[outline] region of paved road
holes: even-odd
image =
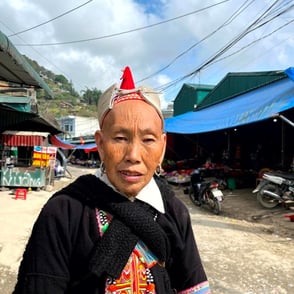
[[[182,189],[174,188],[178,197],[184,201],[190,212],[195,235],[212,289],[214,294],[289,294],[294,293],[294,282],[293,278],[294,266],[294,241],[290,238],[282,237],[269,233],[265,224],[254,223],[230,217],[216,216],[206,210],[193,206]],[[12,195],[7,192],[0,192],[0,221],[1,225],[0,238],[0,294],[11,294],[15,281],[17,270],[25,244],[35,219],[43,205],[53,192],[42,191],[37,192],[33,191],[28,196],[27,200],[14,200]],[[95,171],[81,168],[70,167],[70,171],[74,176]],[[71,179],[62,179],[55,182],[55,190],[69,183]],[[238,191],[236,191],[236,197],[238,197]]]
[[[189,200],[187,196],[180,191],[177,191],[177,195],[185,202],[190,211],[194,232],[207,274],[209,278],[213,293],[220,294],[290,294],[294,293],[294,281],[293,277],[294,267],[294,240],[286,236],[280,236],[273,232],[270,224],[254,223],[232,217],[228,217],[221,215],[217,216],[202,208],[194,207]],[[233,197],[241,197],[238,193],[245,192],[236,190]],[[227,205],[232,205],[229,198]],[[294,222],[290,224],[294,230]],[[225,192],[228,196],[230,192]]]

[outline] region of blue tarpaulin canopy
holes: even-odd
[[[77,145],[75,149],[81,149],[86,151],[87,152],[93,151],[97,151],[97,147],[96,143],[89,143],[87,144],[83,144]]]
[[[169,133],[192,134],[221,130],[251,123],[267,119],[278,113],[285,111],[294,107],[294,68],[292,67],[285,70],[287,77],[278,81],[269,84],[233,98],[210,107],[197,111],[190,112],[170,118],[165,119],[165,131]]]

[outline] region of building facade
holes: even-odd
[[[88,137],[93,136],[95,132],[99,129],[98,119],[93,117],[85,117],[75,116],[69,115],[71,116],[65,116],[57,119],[61,128],[64,132],[63,136],[65,137],[62,139],[71,139],[79,137]]]

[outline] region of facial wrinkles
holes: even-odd
[[[141,107],[135,107],[135,112],[133,107],[122,107],[119,103],[108,115],[106,120],[110,119],[109,124],[110,126],[115,128],[120,129],[129,134],[139,136],[137,135],[152,134],[158,138],[162,133],[161,124],[161,120],[155,109],[154,109],[145,102],[139,102]],[[149,108],[149,111],[146,112],[146,108],[142,107],[142,104]],[[128,102],[120,102],[127,105]]]
[[[160,126],[161,120],[156,111],[150,106],[144,102],[141,102],[134,107],[134,105],[127,105],[129,102],[121,102],[123,105],[118,104],[107,116],[103,128],[106,134],[110,132],[115,136],[117,135],[125,137],[127,142],[124,147],[128,147],[128,153],[131,150],[133,156],[135,156],[135,152],[142,155],[149,152],[148,157],[149,155],[150,160],[153,155],[158,156],[158,145],[160,142],[162,133],[161,124]],[[143,143],[145,138],[151,138],[155,140],[150,144]],[[129,149],[130,148],[135,148],[135,150]],[[122,147],[119,143],[119,148]],[[152,154],[154,150],[155,154]]]
[[[161,128],[161,132],[163,132],[163,122],[160,116],[155,108],[146,102],[144,101],[135,101],[136,105],[136,108],[142,109],[142,112],[138,111],[134,111],[133,107],[128,107],[124,108],[124,110],[120,112],[120,118],[126,117],[125,118],[125,120],[128,120],[135,124],[136,123],[135,116],[139,114],[140,115],[136,117],[138,121],[141,117],[142,119],[142,113],[146,111],[144,111],[144,107],[151,108],[156,114],[153,115],[154,119],[155,120],[159,119],[158,124]],[[121,104],[127,104],[135,102],[133,101],[124,101],[117,104],[115,105],[113,109],[109,110],[106,114],[104,118],[103,123],[100,128],[103,129],[104,125],[104,121],[107,116],[113,112],[113,110],[121,107]],[[146,120],[145,123],[146,125]]]
[[[150,136],[154,137],[154,131],[148,128],[145,128],[146,123],[140,114],[138,113],[135,114],[130,111],[125,111],[124,116],[122,122],[123,125],[121,129],[124,136],[125,135],[127,139],[127,143],[124,150],[124,159],[132,163],[140,162],[144,162],[152,157],[153,155],[151,151],[152,146],[145,143],[146,136],[150,137]]]
[[[134,102],[126,101],[118,104],[111,110],[105,118],[101,131],[102,137],[102,142],[100,151],[103,156],[102,160],[104,161],[108,178],[115,187],[124,194],[134,196],[148,183],[154,174],[155,170],[162,158],[162,154],[164,150],[165,142],[161,124],[161,120],[156,111],[148,104],[144,102]]]

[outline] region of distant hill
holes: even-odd
[[[40,114],[49,113],[56,118],[63,116],[70,115],[74,115],[90,117],[96,117],[97,109],[97,102],[101,94],[101,90],[94,89],[92,90],[88,89],[81,95],[75,90],[71,82],[67,80],[65,76],[58,74],[56,74],[51,71],[40,65],[35,61],[31,59],[26,56],[24,56],[28,62],[33,68],[44,80],[48,85],[54,94],[54,99],[50,99],[46,98],[43,89],[38,90],[37,94],[38,104],[38,109]]]

